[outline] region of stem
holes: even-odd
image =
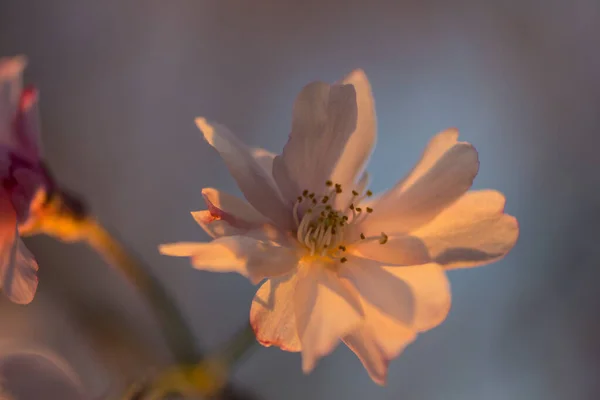
[[[95,250],[104,257],[107,263],[117,268],[124,274],[128,281],[134,285],[147,300],[155,313],[169,347],[175,359],[177,364],[193,364],[201,360],[202,356],[196,345],[194,337],[185,320],[172,299],[148,268],[144,268],[140,262],[135,258],[112,236],[94,220],[87,220],[84,239]]]

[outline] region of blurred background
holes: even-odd
[[[6,1],[0,1],[0,55],[26,54],[30,61],[25,80],[40,87],[45,155],[58,180],[84,196],[97,217],[145,259],[176,299],[193,328],[199,347],[213,349],[246,324],[254,288],[243,277],[193,271],[187,261],[159,256],[156,245],[165,242],[208,239],[188,213],[203,208],[201,189],[209,186],[239,193],[218,155],[203,140],[193,121],[199,114],[227,125],[247,143],[278,152],[287,140],[294,97],[311,80],[335,81],[356,67],[364,68],[370,79],[377,105],[380,138],[370,165],[374,192],[390,187],[412,167],[430,137],[447,127],[459,127],[462,139],[477,146],[482,166],[473,188],[496,188],[507,195],[507,212],[518,217],[522,231],[517,246],[504,260],[483,268],[450,272],[454,305],[445,323],[422,336],[391,364],[388,387],[382,388],[372,383],[357,358],[342,345],[310,375],[302,375],[299,355],[260,347],[240,363],[232,380],[261,399],[427,399],[431,400],[600,399],[600,232],[600,5],[597,0],[420,0],[383,1],[283,0],[202,0]],[[39,294],[31,305],[22,308],[0,299],[1,340],[50,348],[71,365],[92,397],[118,392],[133,376],[140,376],[170,360],[147,305],[123,279],[83,245],[69,245],[38,236],[27,243],[41,265]]]

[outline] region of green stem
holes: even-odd
[[[84,238],[90,246],[106,259],[107,263],[119,269],[125,276],[129,282],[133,284],[146,299],[155,313],[169,347],[175,359],[177,364],[193,364],[202,359],[202,355],[197,348],[194,337],[185,320],[175,303],[149,269],[146,268],[123,247],[120,243],[95,221],[91,220],[86,223],[86,234]]]

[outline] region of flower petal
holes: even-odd
[[[402,182],[385,194],[373,204],[373,213],[355,228],[354,236],[361,232],[368,236],[378,235],[382,232],[398,235],[410,233],[429,222],[466,192],[471,187],[473,180],[477,173],[479,164],[476,150],[471,144],[462,142],[455,145],[451,148],[424,174],[404,191],[399,190],[402,186]]]
[[[217,124],[211,125],[203,118],[197,118],[196,123],[206,139],[220,154],[244,195],[250,204],[262,214],[270,219],[277,225],[283,227],[290,227],[292,223],[292,217],[291,208],[286,206],[282,201],[277,188],[273,186],[271,178],[252,155],[249,149],[226,128]]]
[[[358,295],[351,287],[337,277],[335,273],[325,265],[312,265],[304,264],[299,269],[298,282],[296,286],[294,305],[297,327],[302,349],[302,366],[305,373],[310,372],[315,366],[318,359],[330,353],[337,346],[339,339],[354,330],[362,320],[363,313]]]
[[[245,229],[234,227],[228,222],[215,217],[209,210],[201,210],[191,213],[196,222],[202,227],[207,234],[214,238],[218,238],[224,236],[232,236],[241,234],[245,232]]]
[[[41,133],[39,117],[38,96],[38,92],[33,88],[27,88],[22,92],[19,104],[19,108],[14,121],[14,128],[15,140],[18,145],[19,152],[31,160],[36,161],[41,158]]]
[[[28,304],[33,300],[38,284],[37,272],[39,268],[35,259],[18,236],[17,227],[17,216],[10,202],[6,193],[0,192],[0,281],[4,294],[12,301],[19,304]]]
[[[427,263],[431,261],[427,248],[423,242],[418,238],[413,236],[403,235],[404,236],[389,237],[385,244],[381,244],[375,240],[360,241],[350,249],[351,253],[357,256],[368,259],[377,261],[383,264],[404,265],[415,265]]]
[[[372,379],[377,383],[384,386],[386,382],[389,361],[399,355],[404,349],[409,344],[416,338],[415,332],[403,324],[384,314],[375,307],[363,299],[362,304],[365,314],[365,321],[359,328],[350,334],[344,337],[343,341],[359,358]]]
[[[363,70],[355,70],[348,75],[342,82],[344,84],[350,84],[354,86],[356,93],[357,116],[356,127],[347,142],[342,155],[336,165],[331,177],[331,181],[346,185],[353,185],[360,180],[370,157],[376,141],[376,131],[377,133],[375,106],[370,84],[366,75]],[[336,196],[336,206],[341,208],[347,206],[347,201],[351,193],[352,187],[348,187],[346,191],[341,194],[348,198],[343,200],[343,196]],[[360,193],[363,191],[356,190]]]
[[[519,233],[519,227],[516,218],[503,213],[505,202],[504,196],[499,192],[492,190],[470,191],[445,210],[431,222],[414,233],[426,246],[433,260],[447,268],[471,267],[486,264],[497,260],[505,256],[516,243]]]
[[[455,145],[458,143],[459,131],[455,128],[451,128],[439,133],[430,140],[425,149],[419,161],[412,170],[401,183],[398,189],[400,191],[405,191],[423,176],[428,170],[432,168],[443,155]]]
[[[293,273],[283,277],[268,279],[261,286],[257,292],[253,300],[250,312],[250,322],[258,341],[264,346],[269,347],[273,345],[278,347],[285,351],[296,352],[301,351],[301,344],[297,333],[296,320],[294,310],[294,298],[297,281],[297,274]]]
[[[17,113],[22,90],[22,74],[27,62],[25,57],[21,56],[7,58],[0,58],[0,145],[10,146],[14,147],[13,126],[14,118]]]
[[[4,349],[0,355],[0,375],[2,379],[2,384],[0,388],[0,399],[6,400],[11,399],[37,399],[86,400],[92,399],[86,393],[79,377],[68,363],[56,354],[43,349],[27,348],[18,343],[11,343],[12,348]],[[10,397],[5,394],[10,392]]]
[[[245,201],[227,193],[213,188],[203,188],[202,193],[208,209],[215,218],[228,222],[232,226],[240,228],[249,228],[253,226],[259,225],[267,222],[267,219],[253,207]]]
[[[273,161],[276,155],[273,153],[265,149],[256,147],[250,149],[251,154],[257,162],[266,172],[268,176],[272,177],[272,171]]]
[[[352,84],[332,85],[321,82],[313,82],[303,88],[296,100],[293,113],[292,130],[281,155],[276,156],[273,165],[273,176],[284,197],[291,205],[304,190],[322,195],[326,187],[325,182],[331,178],[338,163],[349,164],[343,159],[353,156],[344,150],[357,128],[357,110],[356,90]],[[350,175],[347,171],[341,169],[339,174]]]
[[[171,256],[190,257],[192,265],[198,269],[219,272],[238,272],[256,284],[263,279],[284,275],[295,269],[298,261],[298,256],[295,249],[273,245],[273,244],[245,236],[225,236],[208,243],[179,243],[162,245],[158,248],[162,254]]]
[[[19,56],[10,58],[0,58],[0,145],[7,146],[15,150],[33,162],[40,158],[41,147],[38,108],[38,95],[36,90],[32,88],[23,90],[22,75],[27,62],[25,57]]]
[[[364,299],[384,314],[404,324],[409,328],[418,332],[428,330],[438,325],[446,318],[450,305],[450,289],[448,280],[442,267],[436,264],[429,264],[401,267],[384,267],[379,263],[354,257],[348,257],[348,261],[340,271],[340,276],[349,280],[356,288]]]

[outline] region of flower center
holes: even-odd
[[[360,194],[357,190],[352,190],[352,195],[349,206],[343,211],[337,210],[332,206],[339,195],[343,193],[342,185],[327,181],[325,184],[327,188],[326,194],[320,195],[304,190],[294,203],[293,214],[297,229],[297,239],[309,252],[310,256],[317,256],[337,259],[344,264],[347,260],[344,254],[349,246],[359,241],[345,236],[350,228],[365,220],[374,210],[370,207],[363,208],[358,205],[367,197],[373,196],[369,189]],[[387,236],[383,232],[381,236],[367,239],[361,232],[359,240],[378,240],[383,245],[387,240]],[[301,209],[305,209],[303,214],[300,218]]]

